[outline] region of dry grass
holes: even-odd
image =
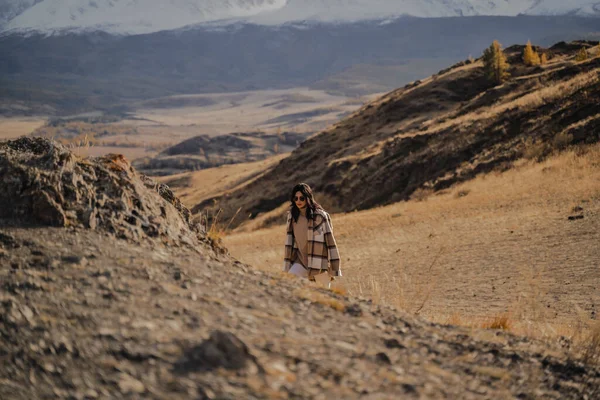
[[[261,161],[220,166],[220,167],[157,178],[161,183],[165,183],[176,190],[178,196],[186,206],[192,207],[209,198],[222,195],[240,188],[249,183],[276,165],[289,154],[281,154]]]
[[[596,322],[592,328],[588,330],[586,334],[579,344],[579,352],[580,352],[582,361],[588,364],[600,365],[600,323]]]
[[[232,218],[226,223],[228,224],[223,224],[219,219],[223,209],[219,209],[215,215],[211,218],[209,218],[208,211],[204,218],[203,225],[208,227],[207,231],[207,235],[209,239],[216,243],[220,243],[227,233],[232,223],[237,216],[241,210],[241,208],[239,208]]]
[[[490,329],[510,331],[512,328],[512,322],[510,316],[505,313],[498,315],[494,316],[487,321],[483,323],[481,327],[484,329]]]
[[[537,108],[544,104],[566,97],[598,82],[600,75],[596,69],[587,73],[578,75],[564,82],[545,87],[541,86],[534,90],[521,96],[516,98],[508,96],[503,98],[497,103],[491,106],[478,108],[477,111],[454,117],[442,116],[443,120],[434,118],[422,124],[427,129],[410,133],[404,133],[400,136],[408,136],[434,133],[443,131],[451,127],[461,126],[466,127],[471,126],[479,121],[493,118],[501,114],[514,109],[529,110]]]
[[[0,140],[14,139],[22,136],[29,135],[29,134],[45,124],[46,120],[45,118],[35,117],[30,118],[0,118]]]
[[[311,301],[309,302],[320,304],[331,308],[337,311],[343,312],[345,309],[344,303],[337,299],[318,292],[310,288],[304,288],[296,292],[296,295],[300,298]]]
[[[189,127],[197,133],[188,137],[204,133],[212,135],[254,131],[258,130],[275,133],[281,125],[287,130],[292,128],[298,132],[316,131],[325,128],[339,119],[338,112],[352,112],[361,105],[352,103],[346,104],[348,97],[332,95],[324,91],[301,88],[292,88],[283,90],[269,90],[227,93],[176,96],[180,98],[191,98],[195,96],[199,96],[210,100],[214,104],[207,106],[185,106],[177,108],[145,108],[138,110],[137,116],[153,122],[158,127]],[[333,111],[325,115],[310,117],[295,121],[291,124],[267,122],[283,115],[307,112],[320,108],[329,108]]]
[[[370,297],[374,302],[394,306],[415,314],[418,309],[421,315],[433,321],[473,327],[492,326],[545,340],[556,341],[562,336],[572,342],[574,347],[589,344],[588,359],[594,359],[597,338],[584,336],[591,331],[591,307],[600,304],[600,270],[600,250],[597,245],[600,240],[600,185],[600,144],[585,148],[572,148],[538,163],[522,160],[512,170],[484,175],[439,194],[370,210],[333,216],[335,235],[340,249],[344,277],[335,282],[349,294]],[[284,234],[282,225],[250,232],[235,232],[224,239],[224,244],[239,259],[260,269],[271,271],[281,271]],[[567,220],[575,206],[583,207],[585,218],[575,222]],[[584,311],[578,314],[571,312],[575,306]]]

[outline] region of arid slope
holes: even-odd
[[[280,206],[287,201],[289,188],[296,182],[304,181],[312,185],[325,207],[334,212],[366,209],[407,199],[418,189],[441,190],[459,182],[471,179],[480,173],[509,168],[512,162],[523,157],[540,157],[568,145],[596,142],[600,136],[600,119],[597,106],[600,102],[600,56],[580,63],[574,61],[575,54],[582,46],[589,47],[591,55],[597,55],[597,45],[593,50],[591,42],[560,43],[549,49],[539,49],[549,54],[550,62],[542,67],[526,67],[521,60],[523,45],[507,49],[513,78],[499,87],[486,82],[481,61],[460,63],[428,79],[394,91],[371,103],[338,124],[306,141],[275,168],[239,191],[198,204],[192,211],[199,212],[209,207],[224,208],[223,218],[228,219],[241,207],[241,214],[253,219]]]
[[[525,398],[596,399],[600,385],[600,368],[571,358],[560,346],[549,345],[496,331],[472,330],[431,324],[386,307],[312,287],[288,274],[266,274],[234,260],[213,244],[188,219],[186,210],[165,186],[153,185],[120,158],[81,159],[60,145],[40,139],[24,139],[14,142],[0,142],[0,172],[12,171],[1,179],[3,195],[18,194],[19,213],[4,213],[0,222],[0,361],[0,395],[2,399],[72,398],[233,399],[423,398],[472,399]]]
[[[423,191],[417,193],[412,200],[364,211],[332,215],[334,230],[342,259],[343,276],[334,283],[351,294],[366,296],[381,304],[389,304],[412,313],[417,312],[431,321],[458,323],[469,326],[481,326],[498,317],[507,317],[507,328],[513,332],[552,341],[563,340],[586,341],[582,334],[595,329],[600,336],[600,245],[600,144],[584,148],[578,147],[565,151],[542,162],[522,161],[506,172],[485,174],[452,188],[434,193]],[[276,227],[246,232],[231,232],[223,241],[235,257],[265,271],[281,271],[285,224],[280,218]]]

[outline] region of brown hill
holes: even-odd
[[[2,201],[15,200],[17,213],[3,213],[0,220],[0,351],[0,398],[7,399],[66,398],[240,399],[281,398],[438,398],[463,399],[532,398],[591,399],[599,396],[600,368],[569,357],[562,348],[492,330],[470,330],[432,324],[363,299],[355,299],[311,286],[288,275],[264,274],[236,261],[201,240],[205,235],[187,220],[185,210],[164,186],[153,187],[120,157],[82,160],[64,147],[45,139],[25,139],[0,143],[1,187]],[[95,208],[97,227],[91,230],[90,219],[78,211]],[[139,236],[117,235],[127,224],[138,227]],[[583,361],[594,362],[598,348],[590,346],[592,357]]]
[[[542,158],[553,151],[567,146],[597,142],[600,136],[600,119],[597,105],[600,101],[600,83],[598,77],[600,66],[597,42],[558,43],[550,49],[537,49],[549,56],[550,62],[545,66],[526,67],[521,60],[523,46],[514,46],[506,50],[511,64],[512,79],[503,85],[493,86],[485,80],[481,61],[460,63],[431,77],[392,92],[371,103],[338,124],[306,141],[286,159],[262,177],[231,193],[204,201],[191,209],[195,213],[211,207],[224,209],[224,219],[231,217],[241,207],[241,215],[249,215],[250,219],[279,207],[287,201],[289,188],[295,183],[303,181],[311,184],[325,207],[334,212],[364,209],[408,199],[418,190],[439,190],[472,178],[479,173],[509,168],[512,162],[520,158]],[[585,46],[594,58],[584,62],[575,62],[576,51]],[[239,218],[233,225],[245,222]]]
[[[313,133],[307,132],[303,133],[287,132],[272,134],[261,132],[249,132],[247,133],[234,133],[212,137],[205,135],[196,136],[168,148],[155,157],[138,159],[134,163],[136,168],[150,175],[157,176],[171,175],[187,171],[211,168],[223,165],[258,161],[279,154],[289,152],[295,148],[303,141]]]

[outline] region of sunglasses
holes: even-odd
[[[305,201],[305,197],[304,196],[296,197],[298,196],[294,197],[294,201]]]

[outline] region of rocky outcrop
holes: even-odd
[[[0,218],[37,225],[62,227],[67,226],[81,226],[110,233],[118,237],[140,242],[144,238],[157,237],[166,242],[178,244],[185,243],[191,245],[204,238],[203,227],[192,222],[189,211],[172,192],[168,187],[136,172],[124,156],[111,154],[103,157],[87,159],[80,158],[72,151],[56,142],[42,138],[21,138],[17,140],[0,143]]]
[[[600,399],[600,370],[591,357],[589,365],[567,355],[568,343],[550,344],[500,331],[433,325],[415,316],[312,286],[287,274],[268,274],[224,258],[210,259],[186,246],[176,247],[145,241],[137,245],[86,229],[7,228],[0,225],[0,400],[60,399],[345,399],[462,399],[468,400],[527,399]]]

